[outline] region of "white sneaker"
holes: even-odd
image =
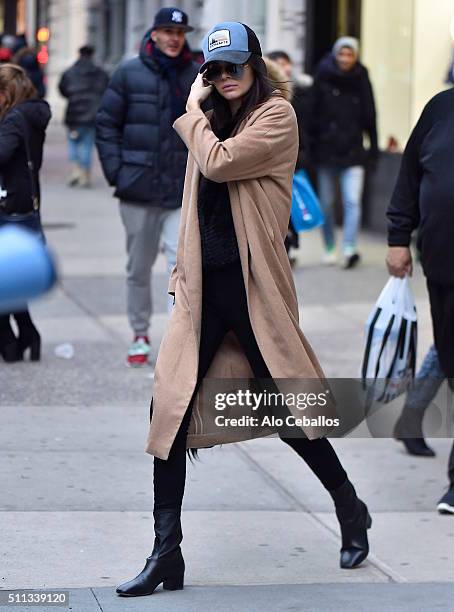
[[[338,258],[337,253],[333,248],[333,250],[329,250],[325,251],[325,252],[322,259],[322,263],[325,265],[334,265],[338,262]]]
[[[454,515],[454,484],[452,484],[448,490],[438,503],[437,507],[439,514],[449,514]]]

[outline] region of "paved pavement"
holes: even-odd
[[[368,504],[375,522],[370,533],[372,555],[362,567],[349,572],[338,568],[339,534],[330,498],[299,458],[276,438],[262,439],[200,451],[202,461],[189,466],[183,520],[187,587],[181,592],[163,593],[160,588],[152,598],[126,600],[115,596],[114,585],[138,573],[152,546],[152,458],[144,452],[154,368],[131,370],[123,365],[130,334],[125,316],[124,239],[116,202],[98,172],[92,191],[64,188],[65,153],[60,132],[54,127],[48,141],[43,179],[44,215],[48,238],[59,257],[61,281],[55,292],[31,306],[43,336],[44,350],[41,363],[0,364],[0,589],[70,589],[70,607],[77,612],[147,610],[151,605],[160,610],[234,611],[427,610],[451,609],[454,598],[454,517],[439,516],[433,509],[445,486],[449,440],[432,440],[438,457],[419,460],[406,455],[398,444],[388,439],[349,439],[333,441],[358,491]],[[362,236],[363,265],[353,272],[319,266],[321,251],[319,234],[303,236],[295,278],[300,301],[302,326],[330,377],[357,377],[361,359],[364,321],[385,281],[383,239],[372,236]],[[166,265],[161,255],[153,273],[155,312],[151,333],[155,357],[166,322]],[[431,327],[423,277],[417,269],[413,282],[420,318],[419,361],[431,342]],[[56,346],[71,342],[75,356],[67,361],[54,355]],[[397,416],[400,401],[388,407]]]

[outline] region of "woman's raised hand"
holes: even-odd
[[[209,97],[213,90],[213,85],[205,85],[203,79],[203,75],[199,73],[196,78],[191,87],[190,93],[187,101],[186,108],[187,112],[200,108],[201,104]]]

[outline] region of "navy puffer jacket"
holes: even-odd
[[[150,31],[144,37],[139,56],[124,62],[117,68],[102,99],[97,117],[96,144],[105,176],[110,185],[115,186],[115,196],[123,200],[153,206],[171,209],[181,206],[184,179],[187,156],[187,148],[172,127],[173,123],[169,82],[150,53]],[[200,66],[190,60],[181,70],[179,81],[185,101]]]

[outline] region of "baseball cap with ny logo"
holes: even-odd
[[[152,28],[153,29],[171,27],[176,27],[188,32],[193,31],[194,28],[188,25],[188,17],[186,13],[178,8],[168,7],[160,9],[156,14]]]

